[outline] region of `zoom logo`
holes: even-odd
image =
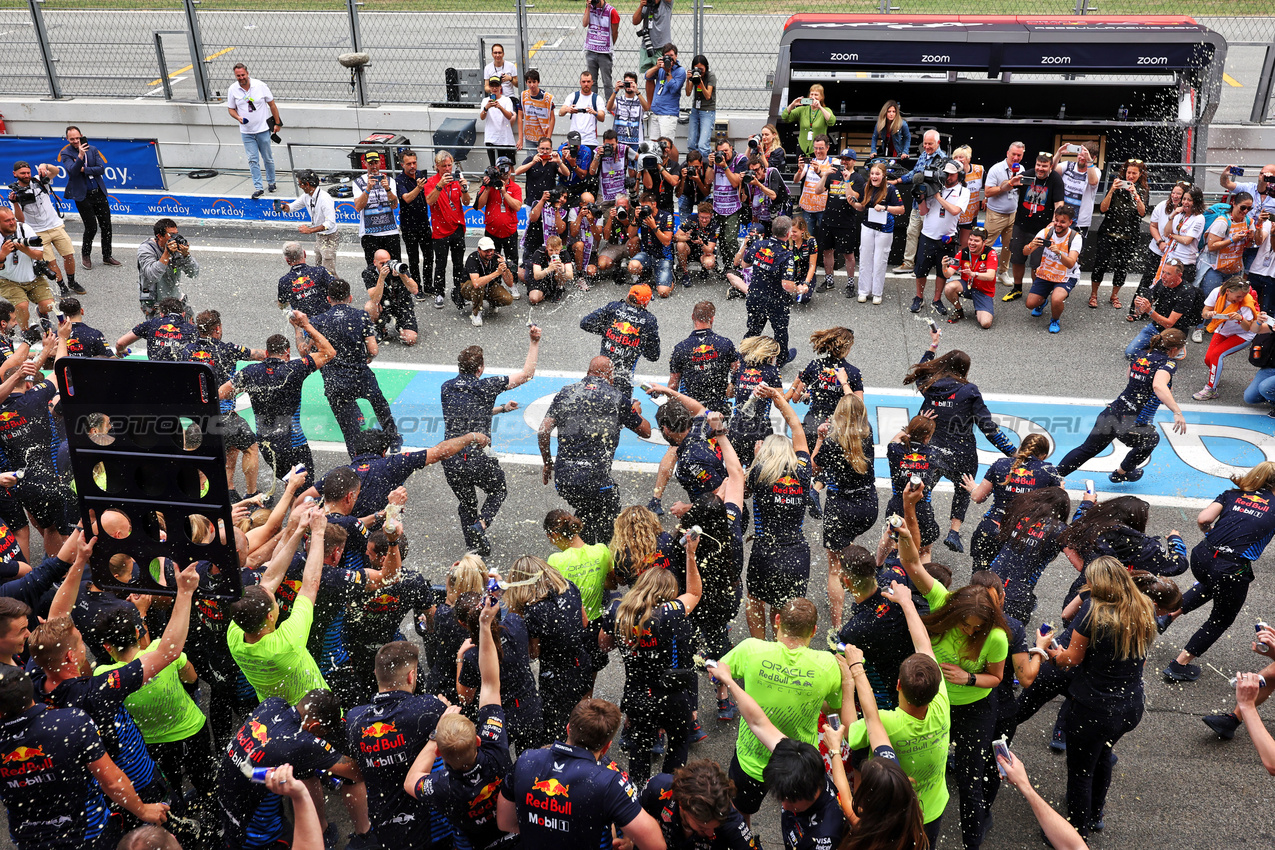
[[[829,56],[831,61],[859,61],[859,54],[855,53],[833,53]]]

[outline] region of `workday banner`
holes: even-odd
[[[156,140],[108,139],[89,138],[89,143],[99,149],[106,162],[105,181],[108,191],[123,190],[165,190],[165,185],[161,170]],[[8,177],[12,172],[12,163],[20,160],[28,162],[33,168],[40,163],[55,164],[59,153],[66,144],[65,139],[49,137],[20,137],[0,135],[0,182],[8,182]],[[66,168],[59,163],[59,175],[53,181],[54,188],[60,193],[67,183]]]

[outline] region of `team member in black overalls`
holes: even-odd
[[[181,359],[181,353],[185,346],[198,338],[197,328],[186,319],[186,305],[179,298],[165,298],[158,303],[158,315],[144,321],[122,336],[116,343],[116,356],[123,357],[128,346],[140,340],[146,341],[148,359],[154,361],[161,360],[176,361]]]
[[[1046,487],[1062,487],[1063,480],[1054,467],[1044,459],[1052,452],[1049,438],[1042,434],[1034,433],[1025,437],[1014,457],[997,459],[988,469],[981,483],[976,484],[972,475],[963,475],[960,485],[974,502],[981,504],[991,494],[992,504],[977,527],[971,541],[971,553],[974,570],[987,569],[999,549],[1000,541],[1000,524],[1009,503],[1018,495]]]
[[[377,653],[374,666],[378,692],[369,704],[353,708],[347,715],[345,725],[349,749],[366,783],[368,815],[375,835],[381,847],[432,847],[430,814],[404,791],[409,763],[434,735],[436,724],[448,706],[435,695],[416,693],[419,661],[419,647],[405,640],[385,644]]]
[[[816,332],[810,336],[811,347],[819,358],[811,361],[794,381],[787,394],[788,400],[808,399],[809,409],[803,420],[803,429],[808,446],[816,445],[818,428],[830,419],[843,395],[854,394],[863,399],[863,384],[860,371],[845,359],[854,343],[854,334],[850,328],[836,327]],[[811,516],[819,520],[822,516],[817,492],[811,489]]]
[[[543,462],[542,481],[545,485],[554,476],[557,491],[585,525],[581,537],[589,544],[609,541],[620,506],[618,486],[611,477],[611,468],[622,425],[644,438],[651,436],[650,424],[640,415],[640,404],[610,384],[614,365],[607,357],[600,355],[593,358],[584,380],[563,388],[555,397],[540,425],[538,441]],[[558,431],[558,453],[556,459],[550,457],[550,437],[556,427]]]
[[[396,449],[403,444],[389,405],[368,363],[378,354],[376,332],[371,317],[365,312],[350,305],[350,284],[336,278],[329,287],[328,298],[330,309],[311,321],[334,347],[336,354],[322,370],[325,394],[348,447],[352,444],[354,436],[363,428],[364,420],[357,404],[357,399],[367,399],[383,431],[394,436]]]
[[[810,553],[802,529],[811,480],[810,458],[800,419],[779,390],[764,385],[757,391],[777,406],[792,433],[792,439],[773,434],[765,438],[749,471],[747,482],[753,497],[754,541],[748,564],[748,599],[746,609],[750,633],[754,638],[765,639],[767,622],[773,622],[773,616],[766,614],[765,605],[778,609],[791,598],[805,597],[810,567]]]
[[[757,845],[748,826],[732,802],[731,783],[724,769],[713,760],[703,759],[692,762],[670,774],[662,773],[652,777],[642,793],[641,800],[644,810],[658,821],[662,830],[667,850],[756,850]]]
[[[657,363],[660,356],[660,339],[657,318],[646,308],[651,299],[651,288],[643,283],[630,287],[626,300],[612,302],[586,315],[580,322],[580,330],[602,336],[600,354],[607,357],[614,365],[611,382],[615,388],[629,396],[632,391],[632,376],[640,356]]]
[[[498,394],[522,385],[534,376],[542,331],[533,325],[529,330],[530,342],[523,368],[514,374],[482,377],[485,367],[484,353],[480,346],[469,346],[458,355],[458,376],[445,382],[440,391],[446,438],[471,432],[480,432],[490,437],[493,415],[519,409],[516,400],[493,406]],[[443,460],[443,471],[448,485],[458,500],[458,510],[467,547],[485,556],[491,551],[485,534],[507,494],[504,473],[495,457],[479,450],[468,450]],[[480,512],[474,488],[481,489],[486,496]]]
[[[1131,449],[1118,468],[1109,477],[1113,483],[1139,480],[1145,471],[1139,467],[1148,460],[1159,441],[1159,434],[1153,420],[1160,403],[1166,404],[1174,415],[1173,429],[1180,434],[1186,433],[1186,422],[1172,394],[1171,385],[1177,366],[1176,355],[1180,353],[1185,342],[1185,335],[1175,327],[1152,336],[1145,354],[1133,359],[1129,369],[1129,382],[1124,391],[1100,413],[1094,428],[1082,444],[1067,454],[1057,466],[1058,474],[1066,476],[1100,453],[1117,439]]]
[[[735,386],[734,408],[729,427],[729,438],[744,467],[751,465],[759,442],[774,431],[770,419],[770,400],[755,393],[763,385],[782,389],[782,378],[776,362],[783,353],[778,344],[770,337],[752,336],[742,341],[739,347],[741,363]]]
[[[987,568],[1000,577],[1005,594],[1004,608],[1006,615],[1028,623],[1038,603],[1033,589],[1044,570],[1062,551],[1061,536],[1067,529],[1067,519],[1070,513],[1070,499],[1063,488],[1051,486],[1027,491],[1009,502],[999,523],[996,544],[1000,549]]]
[[[531,657],[539,659],[540,693],[544,723],[548,736],[555,738],[564,735],[571,709],[592,689],[593,669],[589,646],[597,640],[588,629],[579,588],[541,559],[524,555],[513,562],[507,577],[509,586],[502,601],[510,611],[522,617],[527,629]]]
[[[519,833],[519,847],[529,850],[594,850],[611,840],[613,826],[640,850],[658,850],[664,843],[659,824],[640,806],[637,790],[613,761],[608,764],[602,761],[621,722],[620,710],[611,703],[596,699],[584,699],[571,711],[566,742],[556,741],[547,748],[524,752],[501,785],[497,807],[498,825],[503,831]]]
[[[936,452],[931,442],[935,426],[933,417],[918,414],[902,430],[891,439],[887,447],[887,459],[893,492],[886,508],[887,515],[903,516],[903,494],[912,475],[920,476],[925,486],[923,496],[916,506],[916,511],[920,536],[917,547],[923,560],[927,560],[932,543],[939,538],[939,529],[934,516],[931,491],[940,474],[934,456]]]
[[[744,337],[758,336],[769,321],[775,342],[780,346],[781,367],[796,358],[796,348],[788,348],[788,327],[790,310],[795,295],[807,291],[809,287],[797,285],[793,254],[785,245],[791,225],[791,218],[781,215],[772,223],[771,236],[757,236],[750,230],[733,259],[734,266],[752,269],[747,281],[739,272],[728,272],[726,276],[733,289],[746,295],[747,325]]]
[[[1143,570],[1159,576],[1176,576],[1186,572],[1190,564],[1185,544],[1177,530],[1170,530],[1162,545],[1160,538],[1146,533],[1150,505],[1136,496],[1120,496],[1097,503],[1096,498],[1087,494],[1078,505],[1067,532],[1061,540],[1065,554],[1079,572],[1096,557],[1107,555],[1115,556],[1131,570]],[[1083,575],[1068,593],[1063,604],[1070,602],[1083,582]]]
[[[1166,678],[1176,681],[1193,681],[1199,678],[1200,668],[1191,662],[1209,649],[1233,623],[1245,601],[1249,586],[1254,579],[1253,565],[1275,534],[1275,463],[1264,461],[1244,474],[1231,477],[1236,488],[1225,491],[1199,514],[1197,521],[1206,537],[1191,552],[1191,571],[1197,582],[1184,594],[1182,608],[1160,622],[1166,626],[1182,614],[1195,610],[1211,600],[1213,607],[1208,618],[1164,671]]]
[[[508,722],[510,739],[521,750],[543,746],[549,737],[543,724],[542,703],[531,667],[530,640],[525,621],[517,614],[503,607],[489,627],[496,639],[502,689],[502,705]],[[478,647],[472,644],[480,635],[485,597],[467,592],[460,597],[455,608],[457,619],[469,631],[469,640],[461,647],[455,660],[457,667],[457,688],[462,704],[473,702],[477,688],[482,684]]]
[[[885,709],[898,707],[899,667],[913,652],[905,615],[901,607],[883,593],[874,554],[860,545],[849,544],[837,553],[841,579],[852,595],[851,617],[838,629],[836,639],[839,643],[856,646],[863,651],[865,671],[879,707]]]
[[[823,514],[823,544],[828,558],[828,594],[833,629],[840,628],[844,606],[844,590],[842,583],[841,551],[874,526],[879,514],[879,501],[875,484],[873,435],[864,404],[857,392],[840,397],[829,422],[819,425],[812,461],[816,472],[824,479],[827,496]]]
[[[715,491],[725,479],[727,474],[722,458],[719,431],[725,427],[720,414],[708,411],[695,399],[664,386],[653,385],[647,390],[652,397],[666,396],[669,400],[657,410],[656,423],[664,440],[672,446],[671,451],[676,461],[675,469],[677,480],[686,491],[689,501],[693,502],[705,493]],[[657,514],[662,513],[657,497],[647,506]],[[657,492],[661,492],[668,478],[657,476]],[[679,503],[672,508],[676,514],[685,509],[686,503]]]
[[[978,464],[974,431],[975,424],[996,448],[1010,458],[1016,453],[1016,447],[1001,431],[992,418],[977,386],[967,380],[971,360],[964,351],[955,350],[935,359],[941,334],[936,330],[931,332],[931,346],[904,378],[904,384],[915,383],[924,397],[921,412],[935,413],[935,433],[932,442],[938,474],[953,483],[955,490],[952,500],[950,530],[944,541],[945,546],[954,552],[965,552],[959,532],[969,506],[969,494],[961,487],[962,475],[976,473]]]

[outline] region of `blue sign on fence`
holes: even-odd
[[[156,140],[112,139],[90,139],[89,143],[100,151],[107,164],[104,179],[108,190],[163,190],[165,186],[160,167]],[[13,161],[25,160],[33,166],[40,163],[55,164],[59,153],[66,144],[65,139],[48,137],[20,137],[0,135],[0,174],[9,175]],[[65,168],[60,166],[58,177],[52,182],[56,190],[62,190],[68,181]]]

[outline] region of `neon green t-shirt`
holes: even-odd
[[[932,644],[937,662],[954,664],[971,673],[983,673],[989,664],[1005,661],[1009,654],[1008,635],[1000,628],[993,628],[985,640],[977,659],[969,658],[964,652],[970,640],[959,628],[952,628]],[[987,697],[993,689],[957,684],[949,684],[951,705],[967,705]],[[937,582],[926,596],[931,612],[937,611],[944,603],[949,595],[949,591]]]
[[[916,718],[899,709],[881,710],[879,716],[905,774],[913,780],[922,810],[924,823],[928,823],[943,815],[949,798],[945,775],[950,735],[950,704],[947,684],[940,680],[940,690],[929,704],[926,716],[922,719]],[[850,725],[847,735],[847,743],[853,749],[861,749],[869,746],[866,724],[862,718]]]
[[[748,638],[736,646],[722,659],[728,664],[733,678],[757,701],[773,724],[787,737],[817,746],[818,717],[824,703],[839,709],[841,701],[841,672],[834,655],[801,647],[791,649],[778,642]],[[771,754],[746,725],[740,723],[735,752],[741,767],[752,778],[759,780]]]
[[[611,555],[607,544],[587,544],[581,548],[569,548],[548,556],[547,563],[556,569],[566,578],[577,586],[581,595],[583,607],[590,621],[601,616],[605,587],[605,580],[611,569]]]
[[[227,642],[231,655],[255,690],[259,699],[263,701],[271,697],[281,697],[294,706],[312,689],[329,689],[315,661],[307,649],[307,643],[314,616],[313,602],[307,597],[298,595],[293,603],[290,615],[276,630],[255,643],[245,643],[243,629],[231,621],[227,629]]]
[[[179,677],[179,671],[187,665],[187,656],[183,653],[178,659],[162,670],[148,683],[125,699],[125,705],[147,744],[166,743],[183,740],[197,733],[205,722],[205,716],[184,688]],[[97,665],[95,675],[125,666],[126,662]],[[155,651],[158,645],[154,644],[140,652],[139,656]]]

